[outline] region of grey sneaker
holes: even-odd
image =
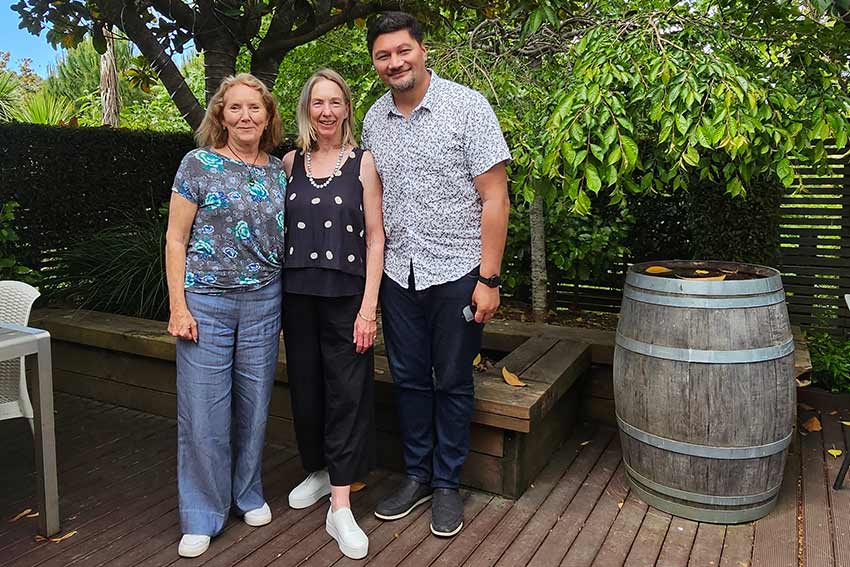
[[[463,528],[463,501],[457,489],[436,488],[433,493],[431,530],[434,535],[445,537],[450,537],[455,535]]]
[[[431,499],[432,489],[429,485],[425,485],[409,478],[404,480],[401,486],[394,494],[380,502],[376,507],[375,516],[383,520],[396,520],[402,518],[410,513],[415,507],[428,501]]]

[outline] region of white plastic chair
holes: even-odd
[[[28,393],[25,373],[24,358],[17,360],[0,361],[0,420],[24,417],[28,419],[32,431],[33,425],[33,410]],[[26,283],[15,281],[0,281],[0,321],[27,326],[32,306],[40,294],[36,289]]]

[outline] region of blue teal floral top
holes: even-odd
[[[265,166],[247,166],[205,148],[190,151],[183,159],[175,177],[172,191],[198,205],[187,250],[185,284],[186,291],[198,293],[218,293],[230,291],[247,291],[263,287],[280,274],[284,245],[284,207],[286,187],[286,178],[281,159],[269,155],[269,164]]]

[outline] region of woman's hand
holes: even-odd
[[[365,352],[373,346],[377,331],[377,323],[375,319],[367,321],[358,313],[355,319],[354,325],[353,340],[356,346],[356,352],[360,354]]]
[[[168,327],[169,334],[180,339],[191,340],[198,343],[198,325],[187,308],[171,311]]]

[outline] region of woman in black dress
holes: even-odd
[[[376,334],[376,312],[383,265],[384,239],[381,198],[382,188],[371,153],[358,148],[354,139],[350,90],[343,79],[331,69],[315,72],[302,89],[297,112],[300,149],[284,156],[284,167],[289,180],[286,201],[286,247],[283,304],[284,336],[295,429],[301,460],[309,476],[289,494],[289,505],[294,508],[306,508],[330,493],[331,501],[325,527],[345,555],[359,560],[368,553],[368,538],[358,526],[350,509],[350,485],[365,476],[371,466],[374,441],[373,422],[373,345]]]

